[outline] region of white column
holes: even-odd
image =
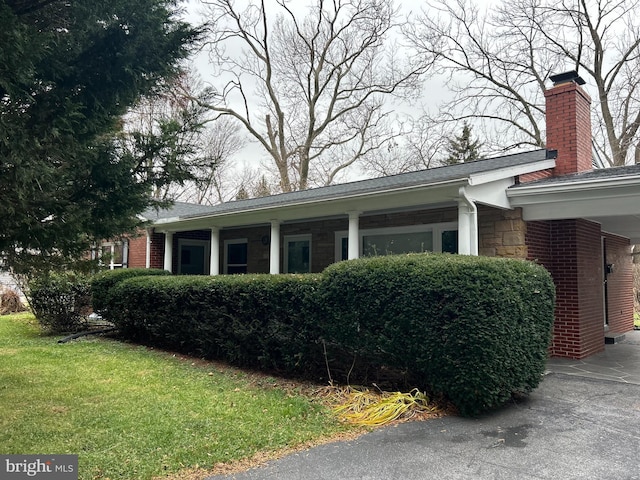
[[[277,220],[271,220],[270,247],[270,274],[280,274],[280,222]]]
[[[164,264],[164,269],[172,272],[173,244],[173,232],[165,232],[165,241]]]
[[[478,234],[477,211],[477,207],[473,201],[468,197],[464,187],[460,187],[459,191],[458,218],[458,254],[478,256]]]
[[[351,211],[353,212],[348,212],[349,218],[348,243],[348,259],[355,259],[359,258],[359,220],[360,212]]]
[[[220,271],[220,236],[218,227],[211,227],[210,250],[210,275],[219,275]]]
[[[151,229],[146,229],[146,251],[145,264],[145,268],[148,269],[150,268],[151,250]]]

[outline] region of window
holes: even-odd
[[[178,274],[189,275],[207,275],[209,272],[209,242],[204,240],[197,240],[180,238],[178,241]]]
[[[284,237],[284,273],[307,273],[311,272],[311,235],[293,235]]]
[[[450,229],[446,230],[441,230],[441,252],[446,253],[458,253],[458,229]]]
[[[389,255],[407,253],[422,253],[434,250],[433,245],[433,231],[427,231],[405,232],[400,231],[396,232],[392,231],[390,232],[371,234],[365,232],[362,236],[361,251],[361,256],[372,256]]]
[[[247,239],[236,239],[232,240],[226,240],[224,244],[225,246],[224,271],[227,274],[242,274],[247,273],[248,245]]]
[[[93,257],[95,260],[97,253],[101,265],[107,266],[111,269],[127,268],[128,260],[128,240],[119,240],[121,241],[108,242],[104,242],[101,244],[99,252],[94,253]]]
[[[458,239],[457,222],[446,223],[423,225],[416,225],[401,227],[392,227],[376,229],[361,230],[359,244],[361,257],[369,256],[429,252],[439,252],[458,253]],[[336,261],[348,259],[348,231],[336,232]]]

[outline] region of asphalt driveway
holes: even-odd
[[[640,385],[552,373],[547,375],[539,387],[526,400],[477,419],[449,417],[421,422],[411,422],[380,429],[352,441],[327,444],[294,454],[241,474],[209,477],[209,480],[236,479],[318,480],[357,479],[371,480],[475,479],[640,479]]]

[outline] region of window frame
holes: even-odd
[[[248,271],[248,261],[249,257],[248,244],[248,238],[238,238],[234,239],[230,239],[224,240],[224,251],[223,268],[224,274],[229,274],[229,267],[245,267],[245,273],[249,272]],[[236,245],[239,244],[245,244],[247,252],[247,262],[244,264],[233,264],[229,263],[229,245]]]
[[[113,270],[123,268],[128,268],[129,244],[128,239],[121,239],[123,240],[111,241],[103,241],[96,250],[94,259],[97,258],[100,266],[108,266],[109,270]],[[115,250],[116,246],[122,246],[122,262],[115,263]],[[110,256],[108,264],[103,262],[103,252],[106,247],[108,247]]]
[[[210,261],[210,242],[206,240],[198,239],[182,238],[178,238],[177,246],[178,250],[178,257],[177,274],[182,276],[182,246],[191,246],[204,247],[204,256],[203,275],[209,275]]]
[[[302,241],[307,241],[309,250],[308,255],[308,272],[296,272],[299,273],[311,273],[312,269],[312,234],[296,234],[294,235],[286,235],[283,237],[284,249],[283,256],[284,254],[283,263],[283,273],[289,273],[289,242]]]

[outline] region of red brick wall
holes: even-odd
[[[605,233],[607,255],[606,264],[613,264],[613,273],[607,275],[608,320],[609,332],[614,333],[623,333],[633,329],[633,318],[634,306],[632,290],[633,286],[633,266],[630,251],[630,243],[628,239]]]
[[[544,266],[548,269],[551,267],[552,261],[551,236],[550,222],[536,221],[534,222],[527,222],[527,226],[525,238],[528,249],[527,259],[538,263]]]
[[[554,149],[558,151],[554,172],[555,176],[583,171],[592,170],[592,155],[591,132],[590,107],[591,100],[587,93],[575,83],[571,82],[555,86],[545,92],[546,106],[546,145],[548,149]]]
[[[311,257],[311,266],[312,272],[321,272],[328,266],[335,262],[335,231],[348,230],[348,219],[345,218],[341,219],[332,219],[314,222],[306,223],[286,224],[281,226],[281,236],[289,235],[312,234],[311,246],[312,250]],[[281,260],[280,271],[284,270],[284,247],[281,241]]]
[[[360,230],[368,229],[414,225],[438,223],[455,222],[458,220],[458,211],[456,207],[448,208],[434,209],[392,213],[360,217]]]
[[[159,269],[164,269],[164,249],[165,235],[162,233],[158,233],[154,231],[151,235],[150,256],[150,268]]]
[[[145,231],[141,231],[139,236],[129,238],[129,246],[128,250],[129,254],[128,263],[128,268],[146,268],[146,257],[147,239]]]
[[[220,249],[218,253],[220,260],[220,272],[224,274],[224,244],[225,240],[231,240],[245,238],[247,239],[247,273],[269,273],[270,262],[269,257],[270,248],[269,244],[263,244],[262,239],[264,237],[270,238],[270,226],[260,226],[258,227],[221,230],[220,235]]]

